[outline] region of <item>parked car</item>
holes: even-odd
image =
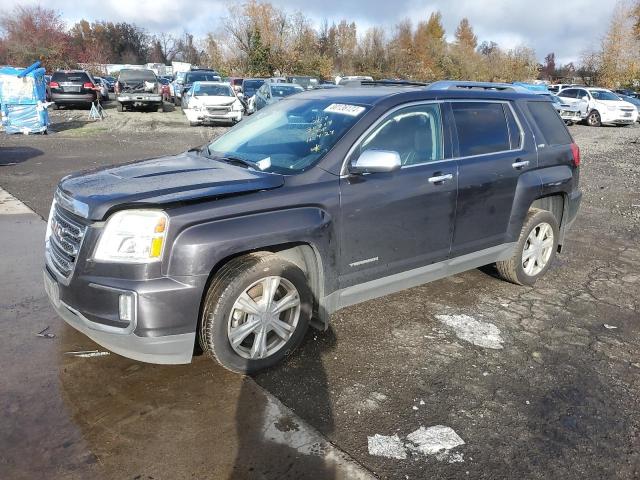
[[[307,76],[287,76],[286,79],[287,83],[292,83],[297,84],[304,88],[304,89],[309,90],[313,89],[319,85],[319,79],[315,77]]]
[[[93,77],[97,88],[99,92],[100,98],[103,101],[108,101],[109,99],[109,90],[107,82],[101,77]]]
[[[51,100],[51,91],[50,87],[51,75],[46,75],[44,76],[45,82],[45,100],[48,102],[52,101]]]
[[[184,78],[186,74],[186,70],[185,72],[177,72],[175,75],[175,80],[171,84],[172,96],[174,103],[177,107],[181,102],[181,94],[182,96]]]
[[[109,91],[109,92],[113,93],[114,92],[116,79],[115,77],[109,75],[107,76],[103,76],[102,78],[106,81]]]
[[[547,86],[548,90],[553,93],[557,93],[562,90],[567,88],[576,87],[581,87],[580,85],[572,84],[552,84]]]
[[[242,84],[242,95],[241,99],[245,106],[245,111],[248,115],[255,111],[255,105],[254,96],[258,89],[265,83],[265,79],[259,78],[244,78]]]
[[[256,92],[254,100],[254,107],[256,111],[261,109],[284,98],[297,93],[303,92],[304,90],[301,86],[288,83],[277,83],[265,82]]]
[[[132,109],[136,107],[153,110],[164,111],[164,105],[162,97],[161,85],[153,71],[148,69],[121,69],[115,89],[116,93],[116,99],[118,103],[117,110],[120,112]]]
[[[55,108],[62,106],[82,106],[86,108],[90,108],[93,102],[99,101],[99,94],[93,79],[89,73],[83,70],[61,70],[53,73],[49,85],[51,93],[51,101],[55,102]]]
[[[191,88],[184,93],[183,98],[183,110],[191,126],[199,125],[204,123],[223,122],[237,123],[242,119],[244,107],[242,103],[229,83],[219,82],[194,82]]]
[[[259,112],[201,148],[180,154],[73,174],[59,182],[49,218],[45,243],[44,284],[55,310],[69,324],[112,352],[145,362],[177,364],[190,362],[197,340],[206,354],[234,372],[249,373],[275,365],[299,346],[309,325],[326,330],[330,314],[342,308],[494,262],[501,277],[516,284],[531,285],[543,277],[567,242],[566,234],[576,217],[582,195],[579,186],[580,151],[550,102],[538,95],[518,93],[508,86],[483,90],[483,83],[437,82],[425,88],[389,87],[311,91],[292,96]]]
[[[544,93],[541,95],[548,97],[554,105],[554,107],[566,125],[571,125],[584,121],[585,115],[579,106],[574,106],[564,102],[560,97],[551,93]]]
[[[181,91],[176,91],[176,105],[182,105],[182,94],[186,91],[197,81],[214,81],[218,82],[222,80],[219,73],[213,70],[197,69],[199,70],[193,70],[186,72],[183,80],[180,86]]]
[[[620,99],[618,96],[609,90],[601,88],[583,87],[585,88],[570,88],[561,90],[558,95],[564,102],[574,106],[578,106],[585,115],[586,123],[591,126],[601,126],[602,124],[623,125],[628,125],[632,124],[636,121],[638,114],[637,108],[633,105]]]
[[[635,97],[633,97],[618,93],[617,96],[622,100],[631,104],[635,106],[639,113],[638,114],[638,120],[636,121],[640,122],[640,99]]]
[[[628,89],[618,89],[614,90],[614,93],[623,95],[634,98],[638,98],[638,92]]]

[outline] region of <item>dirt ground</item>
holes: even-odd
[[[500,281],[490,266],[342,310],[332,317],[332,328],[327,333],[309,332],[302,347],[285,364],[254,377],[256,382],[379,478],[400,479],[444,478],[451,479],[624,479],[640,477],[640,341],[638,337],[640,314],[640,126],[625,128],[572,126],[570,130],[582,150],[581,184],[584,192],[582,207],[561,255],[543,280],[531,289]],[[164,113],[119,113],[109,108],[104,122],[85,122],[86,112],[56,111],[51,135],[0,137],[0,186],[46,217],[57,179],[74,170],[180,152],[224,132],[224,127],[189,127],[179,111]],[[74,425],[90,442],[98,461],[116,452],[131,462],[121,445],[104,445],[88,426],[101,420],[88,406],[98,404],[107,418],[115,418],[100,396],[93,367],[88,363],[71,367],[54,361],[53,368],[65,392],[59,403],[66,406],[74,396]],[[203,372],[210,369],[223,385],[225,376],[205,358],[198,357],[188,371],[181,370],[179,387],[193,402],[202,391]],[[180,397],[164,393],[154,403],[168,413],[177,406],[187,426],[197,425],[198,409],[188,410]],[[145,368],[135,373],[135,381],[153,383],[172,378],[171,367],[154,366],[147,378]],[[121,396],[135,398],[135,386],[120,379],[113,386]],[[196,463],[184,462],[184,478],[199,478]],[[99,360],[109,386],[109,362],[119,361],[112,355]],[[436,454],[425,439],[450,446]],[[170,420],[154,414],[158,428],[165,428]],[[244,453],[260,448],[259,439],[253,439]],[[263,470],[253,478],[279,478]],[[126,442],[136,433],[124,428]],[[127,402],[119,402],[120,409],[133,409]],[[10,416],[3,412],[3,422],[11,422]],[[146,437],[140,441],[160,442]],[[91,389],[79,388],[89,382]]]

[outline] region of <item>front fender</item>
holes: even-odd
[[[244,252],[295,243],[306,243],[312,246],[320,256],[324,268],[329,271],[335,271],[337,246],[331,216],[323,209],[312,207],[302,207],[254,214],[202,223],[187,228],[178,235],[173,243],[169,263],[168,272],[170,276],[178,276],[209,275],[222,260]],[[325,288],[332,288],[325,284]]]

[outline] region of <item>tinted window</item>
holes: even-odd
[[[85,72],[55,72],[53,75],[51,80],[57,82],[67,82],[82,83],[91,81],[87,73]]]
[[[456,102],[451,104],[457,129],[459,145],[459,155],[463,157],[510,150],[510,144],[509,131],[502,103],[464,102]]]
[[[439,104],[428,104],[405,108],[395,112],[377,126],[374,130],[362,143],[356,152],[361,153],[369,149],[395,151],[400,155],[402,165],[414,165],[443,159],[442,149],[441,118]]]
[[[185,75],[184,83],[192,83],[196,81],[219,81],[220,79],[219,75],[213,72],[190,72]]]
[[[121,70],[119,77],[119,81],[124,82],[137,81],[141,81],[156,82],[157,78],[155,74],[152,70],[138,69],[132,69],[128,70]]]
[[[563,90],[558,93],[558,96],[568,98],[577,98],[577,90],[575,89],[565,89],[567,90]]]
[[[551,103],[545,102],[528,102],[529,110],[533,117],[538,127],[542,133],[548,145],[563,145],[572,143],[572,140],[562,120]]]

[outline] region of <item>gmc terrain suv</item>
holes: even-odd
[[[62,179],[55,194],[46,235],[45,287],[60,317],[109,350],[140,361],[177,364],[190,362],[196,339],[207,354],[233,372],[252,372],[278,363],[300,343],[309,325],[325,329],[332,311],[491,263],[508,282],[531,286],[549,269],[579,208],[579,150],[549,99],[500,84],[438,82],[428,86],[379,86],[308,91],[269,106],[205,146],[185,153],[72,175]]]

